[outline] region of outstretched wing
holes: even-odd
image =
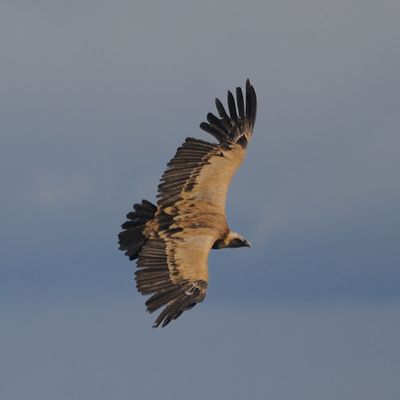
[[[143,294],[153,294],[146,302],[147,311],[153,312],[165,306],[155,321],[153,327],[165,326],[172,320],[180,316],[182,312],[191,308],[204,299],[206,293],[208,279],[207,260],[209,251],[214,241],[210,235],[199,235],[197,231],[192,234],[187,231],[183,237],[177,237],[165,232],[160,233],[160,237],[148,240],[139,256],[138,263],[139,269],[136,273],[137,288]]]
[[[228,231],[225,214],[226,197],[231,178],[244,160],[247,145],[250,140],[255,121],[257,100],[253,86],[246,80],[246,102],[240,88],[236,89],[236,106],[234,96],[228,91],[228,101],[229,115],[220,101],[216,99],[219,118],[209,112],[207,116],[208,123],[203,123],[199,126],[218,140],[219,144],[209,143],[198,139],[188,138],[170,162],[160,181],[156,214],[154,220],[148,223],[144,233],[148,240],[139,255],[138,264],[139,269],[136,273],[137,288],[143,294],[153,294],[145,303],[149,312],[165,307],[154,323],[155,328],[160,325],[164,326],[204,299],[206,293],[208,278],[207,260],[209,252],[216,240],[225,236]]]

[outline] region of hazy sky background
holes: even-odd
[[[0,5],[0,180],[1,184],[0,321],[0,397],[6,399],[155,399],[219,398],[224,399],[400,399],[399,371],[400,367],[400,184],[400,4],[397,0],[297,1],[145,1],[2,1]],[[233,181],[228,198],[229,225],[252,241],[252,249],[213,252],[210,258],[210,284],[206,301],[162,331],[151,330],[153,318],[144,312],[144,299],[136,293],[133,281],[134,266],[117,249],[116,234],[132,204],[143,198],[154,201],[159,177],[178,146],[188,135],[211,140],[197,126],[214,107],[215,96],[224,100],[227,92],[251,78],[259,98],[257,124],[246,162]]]

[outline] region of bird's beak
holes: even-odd
[[[249,247],[250,249],[251,246],[250,242],[246,240],[244,242],[244,247]]]

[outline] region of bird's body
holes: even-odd
[[[228,92],[229,116],[217,98],[216,105],[221,118],[208,114],[208,123],[202,123],[200,127],[215,137],[219,143],[210,143],[199,139],[187,138],[167,167],[158,186],[157,207],[144,199],[141,204],[134,204],[134,211],[127,215],[128,221],[122,225],[123,230],[119,235],[120,248],[132,260],[137,258],[136,282],[138,290],[143,294],[153,294],[145,303],[149,312],[165,307],[156,320],[154,326],[165,325],[204,299],[207,290],[208,274],[207,260],[210,249],[249,246],[248,242],[238,234],[230,230],[226,219],[225,208],[227,193],[231,179],[245,158],[247,144],[251,137],[256,115],[256,97],[254,89],[247,80],[246,85],[246,103],[241,90],[237,88],[237,110],[232,93]]]

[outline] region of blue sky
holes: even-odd
[[[202,372],[209,381],[208,393],[224,398],[243,398],[245,392],[256,398],[359,398],[398,398],[399,388],[393,373],[400,363],[397,340],[400,322],[400,186],[397,182],[400,168],[400,51],[399,4],[395,1],[236,1],[198,2],[38,1],[3,1],[0,7],[1,88],[0,105],[1,128],[0,179],[2,185],[0,277],[1,318],[7,329],[0,333],[0,343],[7,355],[0,363],[8,378],[0,387],[4,399],[24,398],[22,386],[32,398],[108,398],[119,389],[119,398],[162,396],[179,399],[202,386]],[[145,315],[142,298],[136,293],[133,281],[134,266],[117,250],[116,235],[131,204],[144,198],[154,201],[158,180],[175,150],[188,135],[208,139],[197,126],[214,107],[214,97],[225,98],[226,93],[250,77],[260,98],[257,124],[246,162],[233,180],[228,199],[229,225],[252,241],[252,249],[213,252],[210,258],[210,284],[206,301],[176,322],[174,327],[155,334],[150,328],[154,316]],[[159,383],[154,382],[149,369],[156,364]],[[305,363],[306,348],[318,358]],[[180,373],[186,382],[170,385]],[[192,362],[195,373],[198,381],[188,373]],[[107,347],[107,354],[96,351]]]

